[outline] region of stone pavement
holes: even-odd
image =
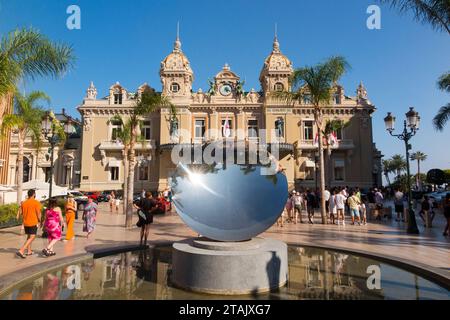
[[[369,222],[368,226],[351,226],[348,220],[346,226],[328,225],[320,225],[320,214],[316,213],[316,224],[286,224],[282,227],[273,226],[260,236],[278,239],[291,244],[298,244],[345,249],[399,259],[439,269],[440,273],[450,277],[450,238],[441,235],[445,224],[442,213],[438,212],[431,229],[424,229],[422,221],[417,219],[421,235],[408,235],[404,230],[406,224],[392,220],[374,223]],[[31,267],[35,270],[39,270],[39,265],[45,268],[52,264],[52,258],[57,264],[58,258],[78,257],[94,250],[116,248],[138,244],[140,229],[133,224],[133,229],[124,229],[125,216],[121,213],[110,213],[106,204],[102,203],[98,214],[97,227],[91,239],[87,239],[82,230],[82,219],[76,220],[75,228],[76,239],[68,242],[58,242],[55,246],[56,257],[42,257],[40,252],[46,243],[47,239],[37,238],[33,245],[33,250],[39,254],[23,259],[16,257],[15,253],[25,240],[25,235],[21,235],[19,226],[0,230],[0,277]],[[156,216],[151,229],[149,244],[165,243],[182,240],[188,237],[197,237],[196,233],[189,229],[181,220],[176,213],[168,213],[163,216]],[[134,215],[134,224],[137,220],[137,215]]]

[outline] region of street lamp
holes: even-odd
[[[41,123],[41,131],[45,138],[50,144],[50,170],[49,193],[49,200],[52,196],[53,174],[54,150],[55,147],[59,141],[60,137],[58,134],[58,131],[56,127],[57,123],[55,116],[52,112],[47,111],[44,116]],[[63,127],[64,133],[68,135],[74,132],[73,120],[69,116],[66,122]]]
[[[394,129],[395,125],[395,118],[390,111],[384,119],[386,129],[390,135],[396,137],[401,140],[405,143],[406,154],[407,174],[408,209],[409,215],[407,232],[413,234],[418,234],[419,232],[415,218],[412,202],[412,195],[410,181],[410,173],[409,154],[409,150],[411,150],[411,144],[410,146],[409,141],[416,133],[419,129],[420,119],[419,113],[415,111],[413,107],[410,107],[410,110],[405,114],[406,118],[404,121],[404,127],[403,131],[399,134],[393,134]]]

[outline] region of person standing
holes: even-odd
[[[24,244],[19,250],[16,255],[22,258],[26,258],[25,254],[25,250],[27,250],[27,256],[32,255],[33,253],[31,246],[36,236],[37,232],[38,226],[41,222],[41,206],[40,202],[35,199],[35,190],[31,189],[27,192],[28,199],[22,202],[21,207],[19,214],[22,214],[25,234],[28,236]]]
[[[89,239],[89,237],[95,229],[96,221],[97,208],[97,204],[93,202],[93,198],[89,198],[88,200],[88,204],[85,206],[83,216],[84,225],[83,226],[83,232],[87,232],[87,239]]]
[[[314,208],[316,204],[316,196],[312,190],[307,189],[306,202],[307,200],[307,207],[308,219],[310,224],[314,224],[313,220],[314,218]]]
[[[303,199],[299,192],[298,193],[297,191],[293,197],[294,210],[293,208],[294,223],[296,224],[298,219],[298,215],[300,218],[300,223],[303,223],[302,216],[302,205]]]
[[[405,221],[404,214],[404,195],[402,191],[401,193],[401,190],[396,188],[394,194],[394,201],[395,211],[397,214],[396,222],[397,220],[397,222],[401,220],[402,221],[404,222]]]
[[[281,225],[283,225],[283,220],[286,220],[286,216],[288,218],[291,216],[293,208],[293,203],[292,194],[289,194],[285,206],[285,210],[283,210],[283,213],[281,217]]]
[[[450,192],[448,192],[443,202],[443,209],[444,215],[446,219],[447,223],[443,233],[444,236],[449,236],[450,234]]]
[[[65,214],[67,227],[65,241],[66,241],[70,240],[74,238],[74,223],[77,207],[76,201],[74,199],[73,195],[69,195],[65,206]]]
[[[384,198],[381,192],[376,188],[374,189],[375,195],[374,193],[375,203],[375,213],[376,219],[381,220],[382,216],[383,204],[383,200]]]
[[[332,224],[335,224],[335,218],[337,214],[337,209],[335,201],[336,195],[337,193],[335,189],[334,189],[331,196],[330,195],[329,204],[330,219]]]
[[[341,218],[342,220],[342,225],[345,225],[345,214],[344,216],[345,204],[347,199],[344,195],[342,191],[335,196],[335,201],[337,213],[338,221],[338,226],[340,223]]]
[[[48,243],[47,247],[42,250],[42,253],[46,256],[53,256],[56,254],[53,250],[54,244],[61,239],[63,219],[61,209],[57,206],[57,202],[55,198],[50,198],[48,208],[46,211],[45,216],[46,216],[44,226],[47,233]]]
[[[113,208],[115,204],[115,195],[114,191],[111,191],[110,195],[109,196],[110,211],[111,213],[113,212]]]
[[[327,187],[326,187],[324,192],[325,206],[326,210],[327,218],[330,218],[329,203],[329,199],[330,201],[331,194]]]
[[[348,203],[350,210],[351,214],[352,224],[353,226],[355,223],[355,215],[359,225],[361,225],[360,218],[360,205],[361,203],[359,199],[354,192],[351,192],[351,194],[349,198],[348,199]]]
[[[119,213],[120,201],[121,201],[119,197],[117,196],[115,199],[115,205],[117,215]]]
[[[133,204],[135,208],[142,211],[145,216],[145,221],[143,218],[140,222],[141,231],[140,238],[140,245],[147,245],[147,241],[149,233],[150,228],[150,224],[153,223],[153,212],[157,207],[156,202],[153,200],[151,191],[147,191],[144,198],[137,204]]]

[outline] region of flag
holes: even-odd
[[[319,145],[319,137],[318,133],[316,133],[315,138],[313,144],[314,146],[318,147]]]
[[[228,117],[227,117],[224,124],[223,129],[223,136],[227,138],[231,136],[231,131],[229,122]]]
[[[333,133],[329,134],[328,139],[328,143],[331,147],[338,148],[339,145],[336,133],[335,132],[331,132]]]

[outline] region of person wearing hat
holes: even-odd
[[[74,238],[74,223],[77,207],[76,201],[74,199],[73,195],[69,195],[65,205],[65,215],[67,228],[66,232],[66,236],[64,240],[65,242]]]

